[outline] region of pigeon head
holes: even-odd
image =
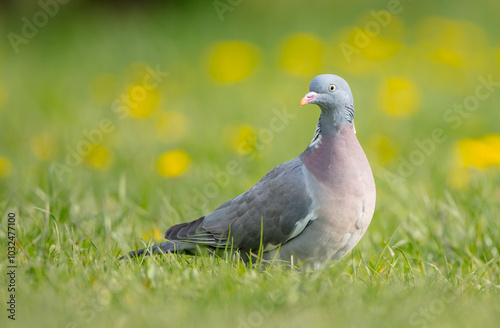
[[[316,104],[320,106],[322,110],[334,110],[335,108],[349,104],[353,104],[353,98],[349,86],[345,80],[338,76],[330,74],[323,74],[317,76],[311,81],[309,89],[310,92],[303,97],[299,105],[312,104]]]
[[[323,114],[329,114],[341,118],[345,118],[348,122],[352,122],[354,114],[353,97],[349,86],[345,80],[338,76],[330,74],[323,74],[315,77],[311,82],[309,88],[310,92],[305,95],[300,102],[300,105],[313,104],[317,104],[321,109]]]

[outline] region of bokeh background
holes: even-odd
[[[319,112],[314,106],[299,107],[299,100],[307,93],[310,80],[319,73],[332,73],[344,77],[351,86],[355,101],[357,135],[372,165],[378,189],[378,203],[374,220],[358,251],[371,256],[372,245],[382,245],[402,225],[403,237],[394,237],[411,252],[419,253],[419,247],[433,245],[458,262],[476,256],[479,262],[498,255],[498,228],[500,144],[500,37],[498,31],[499,1],[460,2],[454,1],[262,1],[54,1],[3,1],[0,5],[0,193],[3,211],[19,210],[23,243],[46,241],[32,253],[53,260],[55,250],[66,249],[53,233],[52,219],[73,236],[69,243],[82,239],[81,247],[100,245],[111,258],[145,241],[161,241],[166,226],[197,218],[250,187],[271,168],[302,153],[312,138]],[[421,221],[423,217],[442,210],[433,200],[444,199],[446,204],[474,204],[485,210],[476,218],[474,207],[467,208],[471,217],[458,222],[463,236],[446,229],[447,222]],[[283,129],[272,129],[273,118],[283,119],[283,112],[288,114]],[[431,263],[441,256],[431,251],[421,256]],[[238,173],[227,176],[227,165],[236,165]],[[456,249],[480,240],[475,246],[462,253]],[[440,248],[439,238],[450,238],[446,247]],[[158,83],[153,88],[144,82],[152,79]],[[387,14],[391,7],[398,13]]]
[[[358,136],[374,166],[394,172],[418,147],[414,141],[430,138],[435,128],[444,129],[447,138],[407,177],[425,184],[434,170],[442,185],[460,189],[469,188],[476,173],[492,172],[499,163],[498,110],[498,86],[471,111],[452,113],[447,121],[444,114],[473,94],[482,77],[498,81],[500,53],[494,15],[485,15],[498,9],[498,4],[492,1],[473,7],[446,1],[435,4],[401,1],[396,14],[391,14],[387,24],[378,22],[370,12],[387,11],[387,2],[360,2],[355,5],[340,2],[303,4],[292,1],[286,7],[283,2],[237,1],[232,4],[171,1],[164,3],[152,1],[70,1],[66,4],[48,1],[47,9],[29,0],[3,3],[0,25],[2,32],[0,107],[1,122],[0,175],[3,187],[10,184],[28,188],[55,162],[64,164],[67,155],[78,150],[79,142],[87,140],[83,132],[98,128],[102,119],[110,120],[113,131],[82,151],[82,163],[64,175],[66,182],[101,180],[109,182],[123,175],[134,175],[133,190],[140,190],[145,181],[162,181],[167,189],[192,183],[189,177],[199,175],[217,158],[215,165],[222,165],[230,159],[256,152],[257,159],[244,169],[253,177],[305,149],[319,111],[313,108],[299,108],[298,101],[307,91],[310,79],[321,72],[342,75],[351,85],[355,98]],[[298,116],[262,150],[255,149],[260,129],[268,126],[273,108],[284,109]],[[147,91],[141,82],[149,73],[147,67],[169,74],[154,89]],[[380,32],[373,37],[366,28],[375,22]],[[125,115],[119,108],[130,107]],[[133,100],[133,106],[127,105],[127,98]]]

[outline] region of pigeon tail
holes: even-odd
[[[188,252],[196,248],[196,245],[188,243],[176,241],[169,241],[158,244],[149,247],[129,252],[130,253],[119,258],[121,260],[126,258],[130,258],[139,257],[143,255],[143,254],[148,255],[156,254],[161,253],[181,253]]]

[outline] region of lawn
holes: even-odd
[[[177,1],[118,9],[80,1],[60,5],[54,16],[35,3],[0,8],[0,248],[0,299],[3,305],[1,327],[267,327],[497,327],[500,319],[500,110],[500,39],[496,27],[499,4],[489,2],[471,7],[451,1],[428,3],[402,0],[397,7],[386,1],[361,1],[357,4],[283,1],[226,1],[189,4]],[[162,255],[118,262],[117,258],[129,251],[161,240],[169,225],[196,219],[252,186],[273,167],[299,155],[312,139],[319,111],[315,106],[298,106],[312,78],[321,73],[339,74],[349,82],[355,99],[357,136],[371,163],[377,186],[377,204],[373,221],[362,240],[347,257],[316,270],[293,267],[255,266],[242,263],[233,253],[214,256]],[[15,321],[8,318],[11,295],[15,295]],[[10,229],[15,228],[15,251],[9,253]]]

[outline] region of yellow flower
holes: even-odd
[[[2,178],[6,178],[10,176],[12,172],[12,164],[9,158],[0,156],[0,177]]]
[[[232,150],[237,152],[239,154],[244,155],[249,154],[255,152],[255,148],[257,141],[257,134],[255,129],[253,126],[246,124],[241,124],[235,126],[231,125],[227,126],[224,130],[222,137],[226,141],[226,145]]]
[[[429,59],[438,63],[440,63],[458,68],[463,68],[465,65],[465,58],[457,52],[453,50],[449,49],[445,49],[441,48],[442,49],[436,49],[429,53]]]
[[[386,60],[394,57],[404,49],[403,39],[405,28],[404,23],[395,15],[391,15],[383,18],[384,24],[379,20],[375,19],[372,12],[364,14],[355,25],[356,27],[343,29],[336,32],[333,41],[330,45],[333,47],[330,51],[335,56],[333,61],[336,69],[355,74],[366,74],[372,72],[385,72],[395,65]]]
[[[187,118],[181,112],[175,111],[167,111],[160,113],[156,121],[156,125],[157,133],[168,141],[172,143],[176,142],[180,140],[186,135],[187,131]]]
[[[209,64],[209,74],[216,82],[227,83],[238,82],[243,80],[249,76],[255,69],[259,61],[259,52],[257,47],[249,43],[240,41],[226,41],[215,44],[211,50]]]
[[[33,155],[38,159],[44,161],[48,161],[53,159],[56,149],[56,145],[54,139],[51,134],[47,132],[44,132],[39,134],[32,137],[30,141],[30,148]]]
[[[150,232],[143,233],[143,239],[148,240],[151,238],[154,242],[158,242],[163,241],[163,233],[159,230],[157,226],[155,226],[153,230]]]
[[[477,76],[481,74],[489,74],[495,67],[494,49],[490,47],[488,37],[484,30],[472,22],[461,20],[454,20],[441,17],[425,17],[416,24],[416,34],[417,40],[412,52],[408,54],[408,58],[413,59],[414,63],[409,65],[407,69],[413,69],[415,73],[426,79],[427,86],[434,89],[443,89],[451,91],[455,94],[459,93],[465,96],[470,95],[470,90],[477,85]]]
[[[86,156],[85,163],[89,166],[95,169],[103,171],[107,170],[113,163],[113,158],[110,150],[104,146],[98,145],[94,145],[88,156]]]
[[[378,96],[380,108],[389,115],[397,117],[405,117],[410,116],[416,112],[420,103],[420,93],[415,83],[408,79],[397,77],[393,77],[384,81],[379,89]]]
[[[157,164],[158,170],[161,175],[165,177],[176,177],[181,175],[185,173],[189,166],[191,162],[191,158],[185,151],[181,150],[173,150],[162,154],[159,159]]]
[[[500,165],[500,135],[490,134],[492,135],[486,135],[478,139],[468,139],[460,140],[457,145],[462,165],[476,168],[483,169],[489,166]]]
[[[497,63],[500,68],[500,48],[498,48],[497,51]]]
[[[320,71],[323,66],[323,56],[325,48],[321,39],[311,34],[299,33],[291,36],[285,41],[281,55],[280,64],[281,68],[285,69],[289,74],[297,76],[310,76]]]
[[[371,40],[370,44],[365,48],[363,52],[368,59],[379,60],[383,60],[390,57],[394,55],[399,51],[402,46],[400,42],[392,40],[387,39],[381,36],[377,36]]]
[[[363,74],[368,72],[373,69],[378,67],[379,63],[368,58],[363,52],[364,49],[358,47],[357,43],[354,42],[354,37],[356,34],[356,30],[352,28],[340,29],[335,33],[333,42],[330,43],[330,48],[329,52],[337,54],[334,62],[336,70],[337,69],[354,74]]]
[[[370,146],[374,151],[377,157],[378,162],[382,165],[385,165],[395,158],[397,150],[396,146],[392,140],[388,137],[384,135],[375,135],[370,141]]]
[[[441,65],[464,69],[469,68],[477,69],[485,64],[486,51],[488,46],[487,37],[484,31],[478,26],[471,22],[454,20],[438,17],[426,17],[419,22],[417,28],[418,46],[428,60]]]
[[[100,74],[92,81],[91,86],[91,94],[93,99],[99,104],[103,105],[112,102],[116,98],[117,94],[117,80],[115,76],[111,74]]]
[[[380,61],[392,57],[401,49],[402,45],[401,41],[404,35],[405,27],[403,21],[395,15],[388,14],[390,18],[389,20],[383,19],[388,23],[383,25],[373,17],[372,13],[370,13],[365,15],[358,26],[362,27],[362,31],[369,39],[367,46],[362,48],[362,53],[368,58],[373,60]],[[367,30],[367,26],[378,26],[379,30],[372,31],[372,29]],[[379,32],[377,35],[369,34],[375,32]]]
[[[156,108],[158,104],[159,100],[159,95],[157,89],[146,88],[146,86],[142,84],[136,84],[131,86],[127,89],[128,99],[130,102],[129,107],[131,116],[138,118],[144,118],[149,116]]]

